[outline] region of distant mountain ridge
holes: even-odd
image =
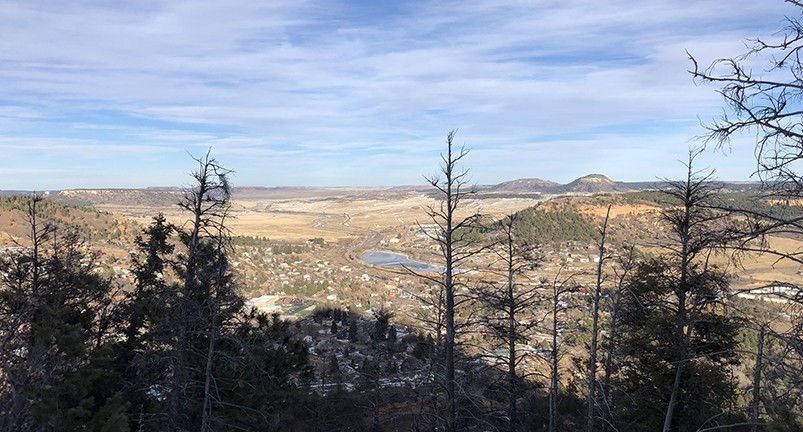
[[[520,179],[504,182],[491,187],[492,190],[497,191],[514,193],[515,192],[533,192],[542,189],[554,188],[560,186],[560,184],[552,181],[535,178],[526,178],[524,179]]]
[[[494,185],[479,187],[480,192],[504,194],[512,194],[535,193],[549,195],[582,194],[611,193],[620,193],[638,191],[663,189],[668,186],[667,182],[658,180],[643,182],[625,182],[615,181],[602,174],[590,174],[576,179],[569,183],[563,184],[537,178],[530,178],[508,181]],[[753,190],[758,188],[760,182],[749,182],[739,181],[737,182],[713,182],[726,190]]]
[[[504,195],[588,195],[600,193],[620,193],[638,191],[663,189],[668,186],[667,182],[658,180],[645,182],[625,182],[615,181],[602,174],[595,173],[578,178],[566,184],[537,178],[524,178],[507,181],[494,185],[479,185],[476,190],[481,194]],[[250,200],[269,199],[341,198],[375,196],[390,196],[409,193],[429,193],[433,189],[427,185],[402,185],[389,187],[325,187],[283,186],[279,187],[247,186],[233,187],[233,198]],[[43,192],[58,199],[78,204],[89,205],[120,204],[144,206],[158,206],[175,205],[184,195],[183,189],[178,187],[150,187],[146,188],[119,188],[69,189]],[[760,182],[735,181],[733,182],[713,182],[726,191],[754,191],[759,189]],[[18,190],[0,191],[0,195],[24,194],[33,192]]]
[[[576,179],[565,186],[565,188],[572,192],[586,192],[590,193],[609,192],[619,192],[622,187],[606,176],[599,174],[590,174]]]
[[[615,193],[637,190],[654,189],[660,187],[657,182],[638,182],[630,183],[614,181],[602,174],[590,174],[576,179],[569,183],[563,184],[537,178],[519,179],[481,188],[484,191],[496,193],[537,193],[553,195],[574,194]]]

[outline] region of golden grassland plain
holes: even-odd
[[[791,283],[803,286],[803,266],[788,259],[782,259],[776,254],[750,252],[746,253],[736,252],[732,250],[717,251],[708,257],[708,262],[721,268],[731,277],[730,284],[731,288],[738,290],[756,288],[779,282]],[[803,252],[803,240],[777,237],[769,237],[769,248],[780,253],[786,253],[790,254]],[[640,249],[655,254],[660,254],[665,251],[657,247],[651,246]]]
[[[235,195],[232,201],[232,216],[227,225],[234,235],[267,237],[273,240],[298,242],[320,237],[329,242],[358,238],[372,233],[431,223],[426,211],[429,206],[438,206],[437,201],[421,193],[406,193],[402,194],[380,195],[373,197],[318,197],[312,196],[299,199],[238,199]],[[490,199],[467,199],[463,204],[464,215],[478,212],[493,217],[501,217],[536,204],[537,200],[518,198],[494,198]],[[162,212],[170,222],[180,224],[187,220],[186,215],[177,207],[163,208],[139,206],[124,206],[109,204],[96,205],[97,209],[123,214],[142,224],[147,224],[153,215]]]
[[[783,281],[803,285],[803,277],[800,273],[803,269],[801,265],[789,260],[780,260],[776,254],[746,254],[740,261],[741,268],[733,269],[740,275],[734,282],[736,286],[746,288],[758,286],[774,281]],[[796,239],[773,237],[769,239],[769,248],[784,253],[803,253],[803,241]]]
[[[766,285],[775,281],[781,281],[803,285],[803,266],[789,259],[780,259],[780,255],[765,253],[740,253],[734,255],[734,251],[727,251],[711,256],[711,262],[726,270],[728,274],[732,275],[731,286],[737,289],[753,288]],[[768,237],[768,243],[769,249],[782,254],[803,254],[803,240],[783,237]],[[611,207],[611,215],[612,221],[621,216],[650,215],[658,215],[661,209],[648,205],[634,205],[616,204]],[[578,210],[600,222],[605,216],[608,207],[601,205],[579,205]],[[654,253],[660,253],[661,249],[652,247],[642,247]],[[613,231],[618,227],[612,226]]]

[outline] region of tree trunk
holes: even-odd
[[[751,432],[757,432],[760,420],[761,378],[761,372],[763,364],[764,341],[766,328],[762,325],[759,334],[758,345],[756,357],[756,362],[754,370],[752,394],[751,415],[750,419],[751,423]]]
[[[210,428],[209,421],[211,414],[211,387],[213,364],[213,358],[215,339],[215,328],[214,321],[216,318],[213,313],[212,320],[213,322],[210,329],[209,341],[207,353],[204,384],[203,403],[201,426],[200,431],[205,432],[212,429]]]
[[[556,432],[557,410],[558,386],[559,381],[558,370],[558,347],[557,343],[558,323],[557,315],[558,317],[559,288],[556,282],[553,287],[552,322],[552,342],[550,360],[550,385],[549,408],[549,432]]]
[[[453,227],[453,199],[450,179],[451,175],[451,167],[447,171],[447,214],[445,262],[445,291],[446,301],[445,320],[446,334],[445,349],[447,401],[447,407],[446,432],[455,432],[456,415],[455,370],[454,350],[455,346],[455,304],[453,280]],[[451,145],[449,151],[449,160],[451,160]]]
[[[596,387],[598,335],[599,331],[599,305],[601,296],[602,274],[605,255],[605,243],[607,231],[607,227],[611,208],[609,204],[601,231],[601,235],[596,273],[596,283],[592,306],[592,337],[590,347],[590,352],[588,378],[589,386],[588,390],[587,411],[587,432],[593,432],[594,428],[594,414]]]
[[[508,366],[509,394],[509,407],[508,420],[510,432],[515,432],[517,421],[517,396],[516,353],[516,349],[517,325],[515,317],[516,313],[516,306],[514,298],[514,277],[512,241],[508,241],[508,270],[507,297],[509,301],[508,308]]]

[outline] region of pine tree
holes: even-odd
[[[0,259],[2,282],[0,289],[0,414],[0,427],[5,430],[74,430],[87,425],[94,425],[111,430],[127,430],[128,424],[120,391],[121,379],[109,366],[115,323],[110,320],[114,291],[112,283],[93,271],[95,260],[74,231],[59,232],[57,225],[42,220],[38,209],[44,198],[34,196],[27,198],[26,213],[30,230],[29,243],[20,250],[6,253]]]
[[[192,174],[195,184],[187,190],[179,206],[189,212],[190,220],[181,228],[176,228],[158,217],[137,242],[140,250],[134,261],[136,284],[128,312],[127,346],[135,351],[132,364],[135,387],[139,392],[138,407],[142,421],[135,426],[151,430],[202,430],[255,429],[273,423],[283,408],[290,404],[309,373],[306,348],[302,342],[290,338],[286,323],[256,310],[247,310],[229,259],[232,246],[226,225],[230,196],[229,171],[208,155],[196,160],[199,168]]]
[[[737,324],[726,312],[722,302],[728,290],[728,280],[723,271],[711,264],[710,256],[725,239],[720,233],[725,214],[713,208],[716,195],[708,176],[702,176],[692,168],[697,151],[689,153],[686,179],[669,183],[670,187],[665,193],[681,205],[666,208],[663,215],[669,233],[664,246],[667,253],[638,265],[626,283],[628,293],[617,312],[620,319],[621,345],[616,349],[624,355],[620,385],[632,402],[624,416],[638,422],[638,430],[691,431],[704,427],[709,419],[725,419],[735,395],[734,384],[730,377],[729,367],[738,361],[735,355]]]
[[[356,319],[351,319],[349,323],[348,332],[348,340],[352,342],[356,341],[358,336],[358,328]]]

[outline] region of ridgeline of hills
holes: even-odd
[[[515,193],[536,193],[550,195],[612,193],[619,193],[663,189],[667,187],[667,182],[662,180],[639,182],[621,182],[612,180],[604,175],[598,174],[589,174],[566,184],[562,184],[537,178],[519,179],[490,186],[482,186],[478,188],[481,192],[502,193],[510,194]],[[717,185],[725,191],[749,191],[758,190],[760,182],[716,182]]]
[[[483,195],[505,195],[509,196],[522,195],[582,195],[604,193],[620,193],[662,189],[668,185],[665,181],[633,182],[625,182],[615,181],[601,174],[589,174],[566,184],[535,178],[518,179],[493,185],[479,185],[476,190]],[[116,204],[153,207],[173,206],[183,195],[183,189],[176,187],[151,187],[138,189],[114,188],[84,189],[74,189],[44,192],[58,200],[84,205]],[[369,187],[272,187],[247,186],[233,188],[234,199],[280,199],[353,197],[357,195],[394,194],[402,194],[412,192],[429,192],[431,188],[424,186]],[[725,192],[745,192],[758,190],[759,182],[716,182]],[[0,196],[30,193],[30,191],[0,191]]]

